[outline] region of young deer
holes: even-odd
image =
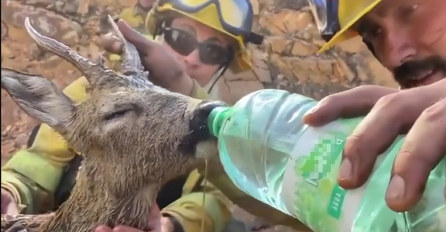
[[[153,85],[148,79],[148,72],[144,71],[136,48],[125,40],[110,16],[113,31],[125,42],[122,55],[122,75],[108,69],[102,63],[94,64],[59,42],[41,35],[32,27],[27,17],[25,21],[25,27],[29,34],[40,47],[59,56],[73,64],[89,81],[91,85],[89,99],[80,104],[75,104],[49,80],[40,76],[22,73],[2,68],[1,73],[1,85],[25,112],[47,124],[60,134],[73,149],[84,156],[84,162],[75,187],[69,199],[55,213],[42,215],[2,215],[1,231],[76,232],[92,232],[97,225],[103,224],[111,227],[122,224],[148,231],[148,215],[160,186],[172,178],[190,171],[203,164],[205,159],[218,156],[216,139],[210,136],[207,126],[207,118],[211,110],[224,103],[199,100],[171,92]]]

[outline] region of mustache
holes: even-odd
[[[438,56],[433,56],[420,60],[416,60],[408,61],[397,67],[393,71],[394,78],[398,82],[404,82],[410,80],[416,80],[419,78],[421,78],[424,73],[430,71],[441,71],[446,76],[446,59]]]

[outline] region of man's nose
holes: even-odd
[[[183,57],[185,65],[187,68],[195,68],[199,66],[201,62],[199,57],[199,53],[198,49],[193,50],[188,56]]]
[[[386,34],[383,39],[382,54],[380,58],[381,63],[387,68],[391,70],[399,66],[416,55],[416,49],[412,45],[411,41],[410,36],[408,36],[400,30],[389,30]]]

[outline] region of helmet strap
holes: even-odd
[[[226,59],[226,61],[222,63],[218,69],[217,69],[216,73],[219,73],[217,77],[213,82],[208,90],[208,92],[206,93],[210,94],[213,88],[226,71],[235,57],[235,53],[233,49],[229,49],[228,59]]]
[[[366,41],[363,39],[362,40],[366,45],[367,47],[376,58],[377,58],[373,47],[371,43]]]

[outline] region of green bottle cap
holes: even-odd
[[[214,136],[218,137],[218,135],[223,124],[226,120],[226,119],[230,117],[231,113],[232,111],[233,113],[233,109],[232,107],[222,106],[223,107],[218,107],[212,110],[208,118],[208,126],[211,134]]]

